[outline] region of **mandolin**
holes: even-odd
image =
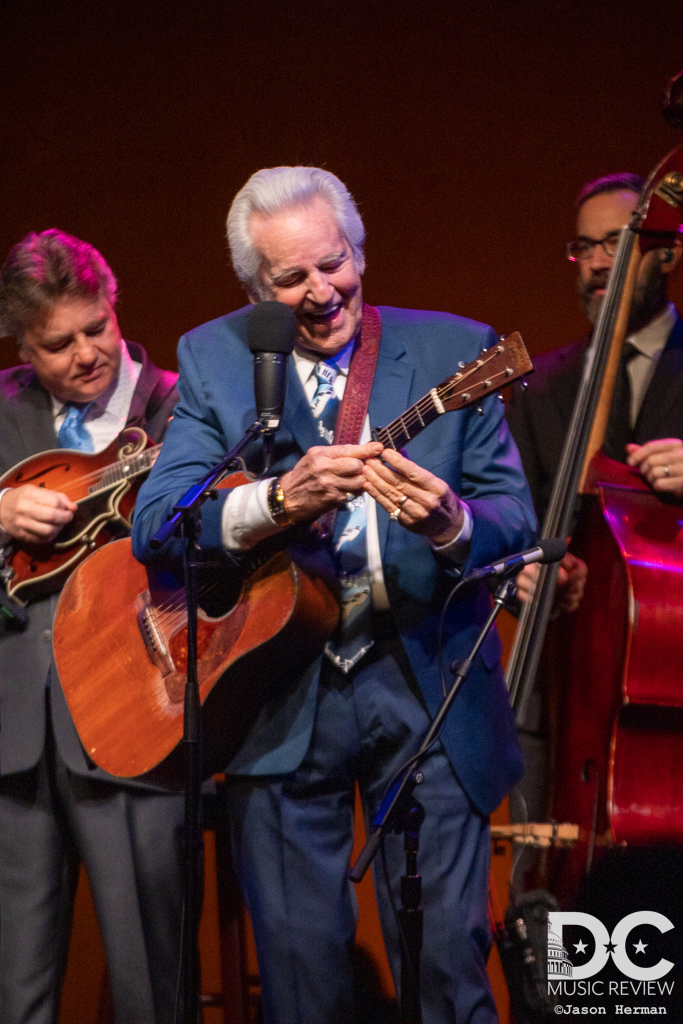
[[[171,781],[178,777],[187,659],[187,615],[184,589],[168,573],[142,566],[133,557],[129,539],[111,542],[85,560],[70,577],[60,596],[54,626],[54,652],[65,696],[86,752],[96,764],[114,775],[129,777],[152,773],[155,778]],[[201,608],[198,625],[198,673],[203,723],[204,766],[207,773],[223,770],[240,745],[266,698],[273,693],[279,666],[310,663],[316,650],[320,651],[338,623],[339,610],[334,579],[309,562],[305,549],[292,548],[257,558],[232,591],[224,562],[206,566],[200,591]],[[519,333],[505,338],[441,383],[385,428],[372,434],[386,447],[400,449],[442,414],[471,406],[533,369]],[[244,474],[232,474],[220,486],[236,486],[246,481]]]
[[[69,573],[93,551],[114,538],[122,536],[130,530],[130,517],[140,485],[157,458],[162,445],[151,445],[147,434],[139,427],[128,427],[104,450],[96,454],[61,448],[44,452],[20,462],[0,479],[0,491],[29,484],[64,493],[78,505],[72,521],[64,526],[55,540],[47,544],[32,544],[14,541],[6,557],[3,573],[7,595],[22,604],[57,591]]]

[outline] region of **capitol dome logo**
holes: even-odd
[[[547,970],[548,978],[572,978],[573,966],[559,936],[555,934],[552,929],[550,922],[548,928],[547,961]]]

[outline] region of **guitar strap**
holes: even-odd
[[[364,303],[363,308],[361,330],[353,350],[345,389],[335,426],[333,445],[355,444],[359,442],[368,408],[370,395],[379,352],[382,327],[380,314],[377,308]]]
[[[363,307],[361,329],[353,349],[344,393],[337,417],[334,433],[334,445],[357,444],[360,439],[367,412],[380,346],[382,327],[380,311],[376,308],[364,302]],[[338,509],[332,509],[318,519],[318,527],[322,537],[331,537]]]

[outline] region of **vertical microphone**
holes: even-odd
[[[263,428],[264,448],[264,473],[272,462],[275,434],[279,428],[284,404],[287,376],[288,357],[294,346],[297,328],[297,321],[293,310],[285,304],[277,301],[264,301],[256,304],[249,314],[247,322],[247,335],[249,347],[254,357],[254,388],[257,417]]]

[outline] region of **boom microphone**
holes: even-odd
[[[254,357],[254,387],[257,417],[263,428],[265,470],[269,467],[272,457],[274,435],[279,428],[285,398],[288,356],[293,350],[296,335],[297,323],[294,311],[284,303],[273,301],[264,301],[256,304],[249,314],[247,324],[247,334],[249,347]]]
[[[541,540],[536,547],[527,550],[510,556],[476,570],[465,577],[465,581],[474,581],[493,576],[504,578],[516,575],[526,565],[538,562],[545,564],[561,560],[565,555],[567,548],[565,541],[559,538],[550,537]]]

